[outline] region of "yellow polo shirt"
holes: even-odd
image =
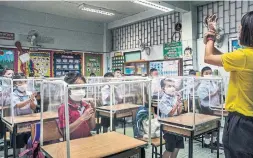
[[[253,118],[253,48],[243,48],[245,49],[240,49],[230,53],[226,53],[222,55],[222,61],[224,69],[228,72],[230,72],[230,77],[227,95],[226,100],[226,110],[230,112],[237,112],[242,114],[246,116],[252,116]]]

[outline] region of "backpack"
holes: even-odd
[[[36,123],[35,126],[34,138],[30,137],[27,143],[26,150],[20,153],[19,156],[20,157],[24,157],[22,156],[26,155],[30,158],[45,158],[45,156],[44,155],[40,149],[40,123]]]
[[[142,107],[139,107],[136,113],[136,116],[134,122],[134,136],[138,138],[142,137],[144,135],[144,131],[142,123],[144,119],[145,120],[148,119],[148,109],[146,107],[140,106]]]

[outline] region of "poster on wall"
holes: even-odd
[[[163,51],[164,59],[175,58],[181,58],[183,53],[182,52],[182,42],[175,42],[171,43],[168,43],[163,45]]]
[[[61,54],[55,53],[54,56],[54,76],[56,77],[60,77],[65,75],[69,72],[74,72],[82,74],[81,73],[81,55],[79,54],[67,54],[59,53]]]
[[[157,69],[160,76],[177,76],[181,75],[179,74],[180,70],[179,61],[178,59],[176,60],[158,61],[150,62],[150,66],[149,64],[150,70],[151,68],[155,68]]]
[[[14,51],[12,50],[4,49],[0,49],[0,68],[3,69],[7,68],[14,69]]]
[[[239,43],[239,42],[238,38],[232,38],[230,39],[229,40],[229,52],[232,52],[238,49],[242,48]]]
[[[97,76],[102,76],[103,74],[103,68],[101,64],[102,59],[102,55],[86,54],[85,55],[85,76],[90,76],[91,73],[93,73]]]
[[[31,52],[30,55],[30,62],[28,62],[28,66],[29,66],[31,70],[33,66],[34,70],[34,76],[37,77],[42,77],[46,76],[50,77],[51,72],[50,61],[50,53],[48,52]]]

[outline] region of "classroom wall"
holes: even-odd
[[[70,18],[49,14],[37,12],[30,11],[9,7],[4,6],[0,6],[0,31],[5,32],[10,32],[15,33],[15,41],[0,40],[0,45],[13,46],[15,42],[20,39],[19,34],[27,34],[31,30],[37,30],[41,36],[46,36],[54,38],[54,44],[41,44],[45,48],[64,49],[86,51],[103,52],[103,44],[104,28],[104,24],[102,23],[93,22]],[[30,47],[30,43],[21,41],[22,45],[26,47]]]

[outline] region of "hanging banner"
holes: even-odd
[[[176,42],[172,43],[168,43],[163,45],[163,49],[164,59],[175,58],[181,58],[183,53],[182,52],[182,42]]]
[[[91,73],[93,73],[97,76],[102,76],[103,74],[103,68],[101,62],[102,64],[102,55],[98,54],[85,54],[85,76],[90,76]]]

